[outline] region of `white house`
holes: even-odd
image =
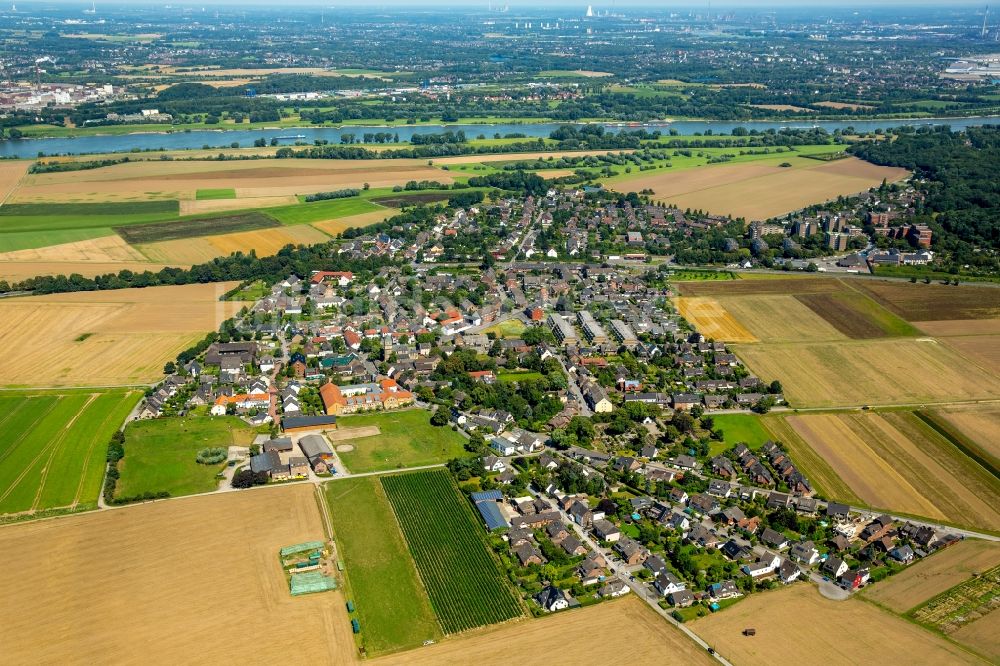
[[[654,585],[658,592],[663,596],[686,589],[686,585],[675,576],[668,572],[662,572],[655,577]]]

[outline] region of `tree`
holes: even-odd
[[[169,361],[164,364],[163,373],[166,374],[172,374],[176,372],[176,366],[174,362]]]
[[[447,424],[449,419],[447,414],[445,410],[439,407],[432,415],[430,419],[431,425],[439,427]]]
[[[231,483],[233,488],[242,489],[249,488],[258,485],[264,485],[268,483],[269,478],[267,472],[254,472],[248,469],[244,469],[237,472],[234,476]]]

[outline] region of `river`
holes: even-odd
[[[122,135],[93,135],[74,138],[40,138],[0,141],[0,157],[34,158],[40,155],[70,155],[102,153],[125,153],[134,151],[195,149],[228,147],[235,142],[244,147],[252,146],[255,140],[279,138],[279,145],[293,145],[297,142],[312,144],[316,139],[338,144],[342,134],[353,133],[359,140],[365,132],[397,132],[401,141],[408,141],[413,135],[462,130],[470,138],[518,133],[532,138],[546,137],[565,122],[487,125],[467,124],[387,127],[374,125],[366,126],[281,128],[249,130],[229,130],[165,131],[161,133],[137,133]],[[650,123],[640,125],[601,123],[610,130],[617,131],[621,129],[674,130],[681,135],[691,135],[697,132],[729,133],[737,127],[761,131],[772,129],[817,127],[832,131],[850,127],[863,132],[902,126],[948,125],[955,129],[988,124],[1000,124],[1000,116],[943,119],[935,118],[863,121],[767,121],[745,122],[689,121]]]

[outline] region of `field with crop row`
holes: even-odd
[[[946,592],[928,601],[907,614],[921,623],[948,634],[997,610],[1000,605],[1000,565],[952,588]]]
[[[383,477],[382,484],[393,508],[444,632],[448,634],[506,621],[521,616],[523,609],[501,572],[468,505],[460,495],[446,472],[438,470]]]
[[[0,395],[0,514],[17,513],[67,507],[95,507],[103,475],[106,447],[111,435],[121,424],[140,396],[138,392],[117,390],[100,393],[77,392],[64,394],[45,393],[33,394],[20,392]]]

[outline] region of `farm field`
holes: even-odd
[[[815,294],[799,294],[796,298],[846,337],[854,339],[882,338],[892,336],[916,336],[920,332],[910,324],[883,308],[871,299],[855,291]]]
[[[4,160],[0,165],[0,203],[5,202],[15,190],[25,175],[32,161],[28,160]]]
[[[840,280],[823,277],[799,276],[789,276],[783,273],[767,274],[748,273],[740,275],[740,279],[727,281],[689,281],[677,283],[677,287],[681,296],[731,297],[740,296],[782,295],[836,292],[845,288]]]
[[[796,407],[825,407],[946,402],[996,398],[1000,393],[1000,377],[981,368],[945,345],[931,339],[892,339],[843,341],[835,344],[811,342],[740,345],[734,349],[750,370],[759,376],[781,380],[787,401]]]
[[[967,539],[915,564],[885,580],[869,587],[862,592],[863,596],[898,613],[904,613],[972,577],[1000,564],[1000,544],[973,539]]]
[[[150,259],[165,263],[194,264],[207,262],[217,257],[227,256],[236,251],[248,252],[253,249],[260,257],[276,254],[284,245],[313,244],[325,242],[330,239],[326,234],[308,225],[290,227],[282,226],[263,229],[174,240],[169,240],[137,245],[137,249]]]
[[[464,454],[464,438],[446,426],[438,427],[430,426],[430,412],[420,409],[408,409],[338,417],[338,426],[344,429],[377,426],[381,434],[343,441],[341,445],[354,447],[350,451],[338,449],[338,455],[346,467],[353,473],[371,472],[440,463]]]
[[[945,321],[967,319],[991,319],[1000,318],[1000,289],[971,286],[958,287],[935,284],[912,284],[894,281],[857,280],[858,287],[867,292],[882,305],[902,318],[912,322]]]
[[[396,210],[385,208],[364,213],[345,216],[339,218],[317,222],[313,222],[312,226],[329,235],[335,236],[349,228],[360,228],[381,222],[396,214]]]
[[[1000,409],[992,408],[977,408],[973,409],[943,409],[926,413],[938,429],[943,429],[950,438],[956,441],[964,448],[968,448],[991,463],[995,467],[1000,467]]]
[[[485,540],[485,535],[465,499],[454,485],[448,472],[443,470],[433,470],[381,477],[381,483],[396,516],[436,615],[445,634],[451,634],[520,617],[525,613],[522,605],[507,581]]]
[[[968,336],[940,337],[940,341],[958,353],[964,356],[980,367],[996,375],[1000,375],[1000,333],[990,335]]]
[[[8,352],[0,361],[0,376],[5,384],[24,386],[82,385],[91,386],[147,383],[161,377],[164,363],[211,331],[245,304],[238,301],[220,302],[218,297],[234,287],[235,282],[91,292],[81,292],[3,299],[0,303],[0,341]]]
[[[278,221],[268,215],[255,211],[199,218],[184,218],[135,226],[115,227],[114,229],[127,243],[136,244],[192,238],[217,234],[252,230],[279,226]]]
[[[926,334],[939,337],[982,336],[1000,334],[1000,318],[993,319],[970,319],[925,321],[915,322],[915,326]]]
[[[324,489],[332,521],[339,555],[345,564],[345,595],[354,601],[361,628],[360,642],[370,656],[418,646],[426,640],[438,640],[442,634],[434,615],[426,592],[423,588],[378,477],[344,478],[325,485]]]
[[[293,195],[281,195],[277,196],[270,196],[235,198],[224,198],[185,200],[180,201],[180,215],[200,215],[232,210],[266,208],[297,204],[299,200]]]
[[[794,295],[769,295],[755,296],[737,296],[729,297],[721,296],[715,299],[725,311],[741,325],[750,331],[752,337],[767,342],[786,342],[832,340],[842,340],[846,337],[822,317],[804,304]]]
[[[857,599],[831,601],[821,596],[813,585],[796,584],[775,590],[753,595],[722,612],[695,620],[690,627],[731,662],[741,666],[772,665],[776,654],[781,654],[784,661],[807,663],[856,663],[985,664],[985,660],[912,623]],[[742,630],[749,627],[757,629],[754,637],[742,636]]]
[[[138,161],[82,171],[26,175],[17,193],[16,201],[72,202],[85,201],[118,201],[132,198],[195,199],[199,190],[234,190],[236,198],[305,194],[351,187],[361,187],[367,181],[372,188],[388,187],[412,180],[433,180],[450,184],[453,179],[446,171],[427,165],[426,160],[408,159],[374,160],[327,160],[274,159],[265,161]]]
[[[978,628],[972,629],[964,635],[974,648],[978,643],[983,649],[984,653],[993,656],[1000,653],[995,634],[992,641],[983,641],[987,637],[985,629],[999,627],[997,606],[1000,602],[1000,565],[960,583],[949,590],[927,601],[923,604],[909,611],[906,615],[917,622],[951,637],[964,628],[980,624]]]
[[[977,651],[988,658],[994,663],[1000,662],[1000,644],[997,639],[1000,634],[1000,613],[995,610],[983,616],[966,624],[949,634],[952,639]]]
[[[1000,485],[991,474],[910,412],[893,412],[792,415],[783,418],[797,434],[865,504],[873,507],[924,516],[961,525],[1000,531]],[[807,476],[821,483],[825,480],[825,469],[813,470],[810,459],[797,459]],[[833,492],[833,498],[846,500]]]
[[[237,417],[225,416],[221,417],[173,417],[131,422],[125,432],[125,456],[119,463],[119,479],[115,495],[122,497],[132,497],[149,493],[168,492],[172,497],[216,490],[220,486],[216,476],[227,464],[203,465],[196,462],[198,450],[210,447],[249,446],[256,432]]]
[[[787,213],[815,203],[862,192],[881,183],[883,179],[894,182],[905,178],[909,173],[903,169],[877,166],[852,157],[830,162],[808,160],[791,153],[768,158],[769,164],[724,164],[677,172],[668,170],[654,174],[616,180],[609,185],[620,191],[653,190],[655,199],[684,208],[700,209],[715,214],[761,220]],[[792,168],[781,168],[778,163],[792,163]]]
[[[796,464],[810,480],[815,490],[825,497],[839,500],[855,506],[865,504],[819,453],[811,447],[789,423],[786,418],[773,413],[761,417],[761,422],[773,436],[774,441],[779,441],[789,452]]]
[[[758,338],[737,321],[729,311],[716,299],[703,297],[682,297],[672,299],[680,315],[708,339],[737,343],[750,343],[757,342]]]
[[[613,663],[621,659],[622,645],[620,641],[610,640],[610,636],[628,636],[628,662],[638,665],[671,663],[704,664],[716,663],[707,653],[649,609],[646,604],[632,595],[623,598],[534,620],[485,629],[471,634],[444,640],[438,644],[374,660],[377,666],[465,666],[470,663],[497,666],[514,663],[530,666],[573,666],[585,663]]]
[[[35,512],[58,508],[95,508],[103,477],[108,441],[141,397],[138,391],[115,390],[98,393],[76,392],[66,393],[0,392],[0,514]]]
[[[279,547],[324,537],[323,526],[312,486],[286,486],[137,505],[126,508],[9,526],[0,529],[0,546],[7,564],[0,573],[6,601],[0,608],[0,638],[7,663],[106,663],[111,649],[117,661],[168,661],[176,663],[226,663],[234,660],[234,648],[249,637],[273,635],[277,626],[291,626],[308,640],[267,640],[254,647],[253,660],[304,663],[354,663],[356,651],[341,592],[292,598],[278,561]]]

